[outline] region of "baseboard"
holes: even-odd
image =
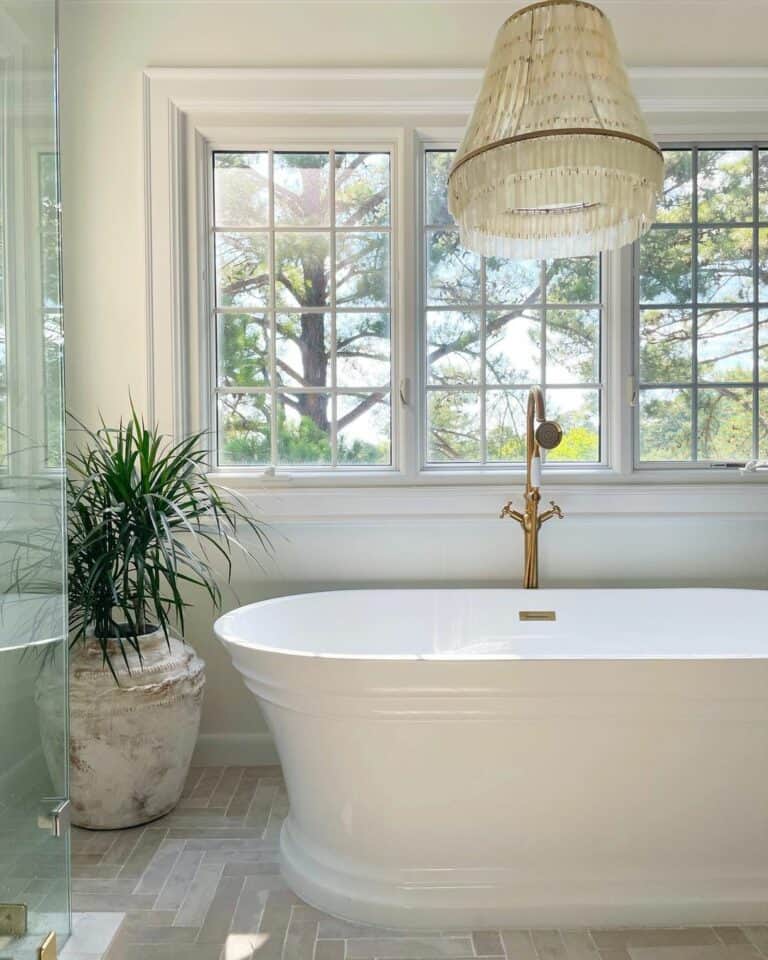
[[[196,766],[233,766],[277,764],[279,760],[272,738],[268,732],[258,733],[208,734],[204,733],[199,735],[192,762]]]

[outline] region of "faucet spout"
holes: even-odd
[[[512,501],[505,504],[500,513],[501,518],[513,518],[523,527],[525,548],[523,586],[527,589],[538,588],[538,534],[542,524],[554,517],[562,519],[564,515],[561,509],[554,501],[550,501],[550,508],[539,514],[541,475],[541,451],[557,447],[562,440],[563,432],[558,422],[546,420],[544,396],[540,388],[534,387],[529,392],[527,405],[526,428],[526,479],[524,497],[524,512],[513,509]]]

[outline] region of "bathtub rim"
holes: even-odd
[[[545,663],[594,662],[635,662],[744,661],[768,659],[768,651],[661,655],[657,653],[645,654],[641,651],[635,651],[630,655],[597,656],[593,655],[530,655],[468,652],[464,653],[423,653],[329,652],[272,646],[262,641],[255,642],[236,636],[225,630],[224,622],[253,609],[283,605],[299,599],[364,593],[429,592],[480,592],[497,593],[508,592],[538,595],[555,592],[569,594],[600,593],[623,593],[748,594],[765,594],[768,598],[768,589],[749,587],[548,587],[536,591],[527,591],[520,587],[449,586],[439,587],[368,587],[310,591],[267,598],[242,605],[217,617],[213,625],[214,634],[222,644],[257,653],[317,661],[374,662],[406,663],[423,662],[453,663],[470,662],[486,663],[499,662]]]

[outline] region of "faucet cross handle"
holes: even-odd
[[[554,517],[560,519],[564,519],[564,514],[560,507],[556,504],[554,500],[550,500],[551,508],[545,511],[540,515],[539,522],[541,524]]]
[[[525,517],[521,512],[513,508],[513,501],[508,501],[502,508],[500,515],[500,518],[511,518],[516,520],[523,526],[525,522]]]

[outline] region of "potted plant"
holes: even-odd
[[[231,553],[233,546],[254,557],[239,538],[240,530],[253,535],[259,548],[271,548],[264,526],[249,515],[239,497],[214,485],[206,476],[202,433],[175,444],[144,423],[132,406],[130,418],[116,428],[84,429],[86,442],[68,458],[68,535],[70,655],[70,794],[73,824],[95,829],[123,828],[147,822],[168,813],[179,800],[198,734],[204,683],[204,663],[183,640],[189,591],[200,587],[216,609],[221,605],[220,576],[212,562],[217,557],[228,583],[231,576]],[[45,692],[42,688],[38,700],[43,717],[45,713]]]

